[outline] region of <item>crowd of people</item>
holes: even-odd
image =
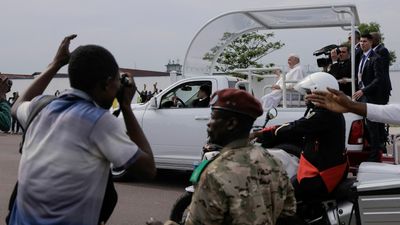
[[[156,81],[153,85],[153,91],[147,90],[146,89],[147,87],[145,83],[143,86],[143,90],[139,92],[138,90],[137,92],[139,95],[137,101],[139,103],[145,103],[151,99],[154,95],[159,93],[163,90],[159,90],[157,87],[157,83]]]
[[[372,152],[369,161],[379,161],[378,155],[384,141],[384,127],[381,122],[400,123],[397,114],[400,110],[399,105],[387,105],[391,89],[387,50],[380,41],[380,33],[362,34],[355,50],[345,44],[331,52],[332,63],[328,69],[329,74],[321,72],[304,77],[298,54],[290,54],[288,58],[289,71],[285,74],[288,85],[282,82],[282,76],[272,88],[272,92],[264,96],[261,102],[244,90],[230,88],[217,91],[211,95],[211,86],[205,85],[200,87],[194,107],[211,106],[211,118],[207,124],[208,142],[220,147],[219,155],[204,168],[195,184],[195,190],[185,224],[275,224],[280,220],[295,216],[297,199],[328,196],[347,175],[348,169],[345,147],[345,126],[342,112],[352,112],[365,116],[369,142]],[[132,98],[137,91],[140,95],[140,102],[146,102],[159,91],[155,82],[153,92],[146,91],[146,86],[139,92],[131,75],[127,74],[128,83],[121,83],[118,64],[112,54],[105,48],[95,45],[83,45],[70,52],[70,43],[78,35],[69,35],[62,41],[54,58],[46,69],[38,76],[20,97],[16,92],[9,102],[4,98],[13,83],[0,73],[0,129],[9,131],[11,126],[11,114],[25,131],[17,183],[11,199],[7,224],[70,224],[93,225],[106,223],[116,205],[117,195],[111,178],[110,165],[127,170],[137,176],[152,178],[157,174],[151,147],[131,109]],[[254,121],[263,114],[263,110],[277,106],[281,100],[283,85],[290,89],[294,89],[306,95],[307,111],[303,117],[283,125],[268,127],[260,131],[251,132]],[[280,162],[261,147],[252,144],[254,138],[265,148],[290,141],[302,148],[301,152],[294,153],[301,159],[296,177],[289,177]],[[67,64],[71,89],[50,97],[42,94],[57,72]],[[349,69],[349,51],[356,51],[357,91],[352,94]],[[116,98],[124,118],[124,128],[109,110]],[[163,224],[159,221],[150,221],[146,224]],[[165,224],[175,224],[172,220]]]

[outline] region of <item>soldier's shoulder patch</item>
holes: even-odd
[[[190,182],[194,184],[198,183],[199,180],[202,173],[207,166],[212,160],[208,160],[206,159],[202,161],[196,168],[193,172],[190,178]]]

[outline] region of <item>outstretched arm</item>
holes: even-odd
[[[367,112],[367,107],[365,103],[355,102],[353,101],[347,96],[342,92],[334,89],[328,88],[329,92],[323,91],[316,91],[311,94],[306,96],[306,99],[312,101],[316,106],[325,108],[332,111],[340,113],[352,112],[362,116],[366,116]]]
[[[400,125],[400,104],[379,105],[367,103],[367,118],[372,121],[384,123]]]
[[[400,113],[400,104],[377,105],[375,104],[355,102],[351,101],[346,95],[339,91],[332,89],[328,88],[329,92],[321,91],[317,91],[305,97],[311,101],[319,107],[322,107],[332,111],[344,113],[347,112],[351,112],[359,115],[364,116],[373,121],[378,122],[393,124],[400,124],[400,117],[398,116]]]
[[[70,55],[69,49],[70,41],[78,35],[74,34],[68,36],[63,39],[53,60],[48,66],[45,71],[40,74],[27,89],[17,100],[14,104],[12,108],[12,113],[15,117],[18,106],[23,102],[32,100],[35,97],[43,93],[46,88],[58,70],[68,63]]]

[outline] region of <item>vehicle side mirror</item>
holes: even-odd
[[[158,107],[157,103],[157,99],[155,96],[153,97],[149,100],[149,107],[153,109],[157,109]]]
[[[266,112],[266,116],[265,121],[262,127],[263,128],[265,128],[267,124],[270,121],[268,120],[274,119],[277,115],[278,113],[276,108],[274,107],[270,109]]]

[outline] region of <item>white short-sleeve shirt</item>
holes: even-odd
[[[11,224],[46,224],[93,225],[97,224],[102,203],[111,163],[118,167],[124,166],[128,163],[133,163],[141,152],[135,144],[130,140],[122,123],[106,110],[97,106],[86,93],[73,89],[65,93],[45,107],[35,118],[30,125],[27,131],[19,168],[18,180],[19,184],[17,198],[11,218]],[[17,117],[24,128],[33,105],[42,97],[40,96],[29,102],[24,102],[18,107]]]

